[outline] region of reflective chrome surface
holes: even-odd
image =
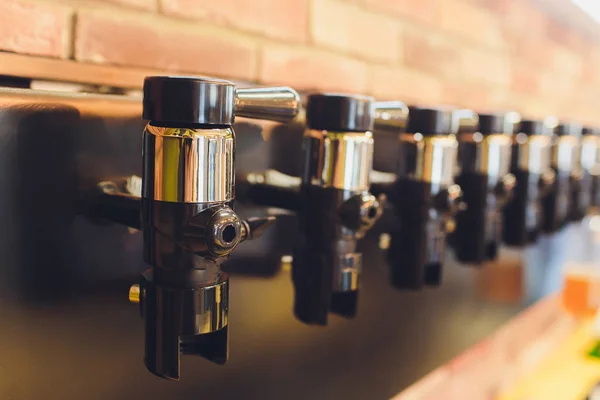
[[[317,186],[334,188],[352,191],[368,191],[370,184],[369,178],[372,167],[373,147],[374,143],[372,132],[334,132],[314,130],[306,130],[304,142],[305,151],[310,153],[310,158],[304,178],[305,182]]]
[[[455,135],[426,137],[418,133],[416,134],[404,134],[400,135],[401,152],[399,177],[407,177],[411,179],[429,182],[436,187],[444,187],[452,184],[455,173],[458,144]]]
[[[334,266],[333,289],[334,292],[344,292],[355,291],[359,289],[359,278],[362,267],[362,253],[346,253],[339,255],[335,266]]]
[[[185,334],[203,334],[217,331],[227,326],[228,322],[229,290],[228,283],[228,279],[214,285],[196,288],[193,291],[193,300],[188,303],[194,307],[194,320],[183,325],[193,327],[193,331],[182,332]]]
[[[518,159],[518,167],[523,170],[527,171],[534,174],[540,174],[544,173],[551,168],[553,139],[549,136],[543,135],[538,135],[528,136],[522,133],[519,133],[513,137],[513,144],[518,145],[516,150]]]
[[[403,102],[397,101],[390,101],[386,102],[375,102],[375,119],[374,126],[376,130],[392,130],[396,132],[401,132],[405,130],[408,121],[409,109]]]
[[[583,137],[581,144],[581,151],[580,156],[581,164],[580,164],[583,169],[589,173],[593,173],[593,171],[598,171],[600,164],[600,137],[591,135]]]
[[[250,173],[245,177],[249,183],[256,184],[265,184],[274,186],[278,187],[287,188],[298,189],[302,182],[302,178],[288,175],[276,170],[272,169],[267,169],[266,171],[259,173]]]
[[[293,120],[299,112],[300,104],[300,97],[295,91],[287,87],[273,87],[271,88],[259,88],[237,89],[235,104],[235,115],[248,118],[263,119],[284,122],[288,122]]]
[[[360,238],[372,227],[382,214],[383,210],[383,205],[381,199],[376,198],[375,196],[367,192],[363,192],[365,193],[360,194],[361,198],[360,212],[360,216],[361,226],[358,233],[358,237]]]
[[[465,133],[471,133],[475,132],[478,128],[479,118],[478,114],[471,110],[467,109],[460,110],[452,111],[452,117],[450,133],[456,134]]]
[[[234,136],[232,128],[205,129],[167,128],[153,126],[149,124],[144,132],[143,139],[144,164],[143,179],[143,194],[145,198],[169,202],[204,203],[230,201],[234,196]]]
[[[552,162],[552,166],[560,172],[574,173],[578,173],[580,169],[580,138],[571,136],[562,136],[557,138],[554,144],[552,153],[553,155]]]
[[[494,134],[485,136],[480,133],[471,133],[461,134],[460,139],[460,146],[471,146],[475,149],[470,149],[474,156],[474,160],[465,160],[460,151],[460,166],[463,172],[471,172],[480,173],[488,176],[488,182],[491,187],[496,185],[505,176],[509,173],[510,167],[512,138],[505,134]]]

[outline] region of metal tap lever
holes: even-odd
[[[375,102],[375,112],[374,129],[385,131],[390,130],[396,133],[405,130],[408,120],[409,111],[408,107],[405,103],[398,101],[389,101],[385,102]]]
[[[235,110],[235,114],[242,117],[271,120],[282,122],[288,122],[295,118],[299,111],[300,101],[299,95],[294,91],[286,87],[275,87],[271,88],[259,88],[237,89],[236,93]]]
[[[149,120],[166,124],[173,123],[177,125],[188,124],[215,125],[233,125],[236,115],[248,118],[273,120],[283,122],[291,121],[299,112],[300,104],[299,95],[293,89],[286,87],[238,89],[233,82],[212,78],[154,76],[145,78],[144,87],[144,105],[143,118]]]
[[[245,220],[241,221],[241,240],[253,240],[258,238],[262,236],[265,231],[272,225],[277,221],[275,216],[262,217],[264,218],[256,217],[251,217]]]

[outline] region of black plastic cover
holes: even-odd
[[[540,120],[522,120],[520,126],[520,132],[524,133],[529,136],[536,135],[544,135],[547,131],[545,127],[544,122]]]
[[[511,135],[517,131],[519,124],[511,115],[515,113],[505,113],[503,114],[479,114],[479,132],[484,135],[499,134],[506,134]]]
[[[568,123],[561,123],[557,126],[556,131],[557,136],[572,136],[579,137],[582,135],[583,129],[582,125],[577,123],[570,122]]]
[[[306,115],[306,126],[311,129],[337,131],[342,131],[346,132],[351,131],[362,132],[372,130],[375,117],[375,102],[373,98],[369,96],[328,93],[321,93],[307,96]]]
[[[171,126],[177,126],[189,124],[214,125],[221,126],[234,124],[234,113],[236,89],[234,84],[228,81],[210,78],[188,77],[151,76],[144,79],[143,119],[161,123],[167,123]]]
[[[441,135],[447,135],[451,133],[452,127],[452,111],[448,109],[437,108],[423,108],[412,106],[409,109],[409,116],[408,125],[406,131],[409,133],[420,133],[426,136]]]

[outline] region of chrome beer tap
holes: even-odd
[[[554,127],[547,125],[544,121],[536,120],[522,120],[517,134],[513,135],[511,156],[510,173],[515,176],[516,182],[512,199],[504,208],[502,224],[503,234],[503,241],[510,246],[523,246],[535,242],[542,225],[542,214],[540,201],[546,196],[554,183],[555,175],[551,167],[553,135]]]
[[[580,154],[582,175],[581,186],[579,193],[573,200],[574,207],[572,214],[572,218],[576,220],[582,219],[585,215],[589,207],[596,207],[600,206],[600,129],[587,127],[584,127],[582,133],[583,135]]]
[[[572,206],[572,199],[575,193],[579,192],[581,183],[580,152],[581,151],[580,142],[583,128],[580,124],[572,123],[559,123],[554,130],[555,136],[552,151],[552,168],[556,176],[555,180],[548,194],[542,201],[543,213],[543,231],[547,233],[553,233],[559,231],[568,222],[570,210]],[[555,124],[550,118],[546,124]]]
[[[455,134],[455,116],[452,110],[414,107],[410,107],[406,132],[397,129],[398,139],[397,168],[395,181],[383,189],[394,209],[399,221],[389,232],[390,241],[387,253],[387,259],[390,266],[392,284],[398,289],[419,289],[425,285],[436,286],[441,283],[443,257],[447,233],[456,212],[464,206],[460,187],[454,183],[458,144]]]
[[[509,172],[511,156],[512,138],[520,121],[520,114],[512,112],[503,114],[479,114],[478,122],[474,129],[462,130],[459,134],[459,160],[460,172],[456,179],[463,192],[468,208],[456,216],[456,228],[453,241],[457,259],[462,262],[476,264],[495,259],[501,240],[501,210],[510,199],[516,182],[515,177]],[[467,113],[468,120],[474,119]]]
[[[363,262],[362,255],[357,249],[357,243],[373,225],[382,212],[382,201],[369,192],[373,158],[373,125],[390,128],[406,122],[407,107],[401,102],[374,103],[372,97],[351,95],[322,93],[309,95],[306,100],[306,113],[296,121],[304,126],[303,143],[303,171],[300,177],[293,177],[271,170],[262,173],[249,175],[245,198],[256,204],[277,207],[294,211],[299,219],[300,234],[293,254],[292,273],[295,290],[294,314],[303,322],[326,325],[329,312],[348,317],[355,316],[360,282],[360,274]],[[290,134],[296,133],[296,129],[290,129]]]
[[[151,267],[141,275],[140,284],[132,288],[132,300],[140,302],[140,310],[145,322],[145,364],[149,371],[158,376],[175,380],[179,379],[180,354],[199,355],[217,363],[225,363],[228,355],[228,276],[221,271],[220,265],[241,241],[256,237],[272,222],[271,218],[240,220],[233,209],[235,193],[235,134],[232,127],[236,116],[289,122],[297,114],[300,102],[297,93],[289,88],[238,89],[232,82],[208,78],[156,76],[146,78],[144,84],[143,118],[150,121],[143,132],[142,221],[144,244],[144,260]]]
[[[373,225],[381,213],[381,202],[369,192],[373,153],[373,143],[372,130],[375,119],[375,103],[371,97],[339,94],[314,94],[308,96],[306,106],[306,126],[303,145],[304,165],[300,190],[301,201],[298,214],[301,237],[295,248],[292,267],[292,274],[295,290],[294,312],[298,319],[307,323],[326,324],[329,311],[352,318],[356,312],[360,272],[363,264],[362,255],[356,248],[357,242]]]

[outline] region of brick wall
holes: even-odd
[[[408,102],[443,103],[478,109],[515,109],[533,117],[551,114],[600,124],[600,36],[580,28],[542,6],[562,3],[558,15],[572,15],[575,8],[566,0],[86,0],[1,0],[0,5],[0,50],[93,63],[202,74],[269,84],[287,84],[303,90],[316,89],[368,93],[380,99],[401,99]]]

